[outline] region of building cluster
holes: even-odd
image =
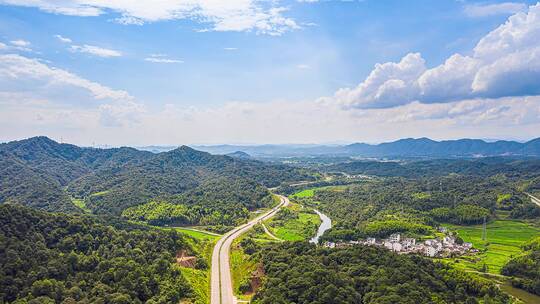
[[[367,238],[366,240],[350,241],[347,243],[340,243],[326,242],[323,246],[331,248],[341,248],[359,244],[371,246],[375,246],[384,247],[395,252],[402,254],[416,253],[431,257],[445,257],[464,254],[468,252],[477,251],[472,248],[472,244],[464,242],[460,244],[457,243],[455,236],[447,235],[441,239],[430,239],[423,242],[418,242],[413,238],[402,238],[400,234],[396,233],[391,235],[385,239]]]

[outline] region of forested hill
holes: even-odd
[[[180,271],[173,263],[176,253],[180,250],[191,250],[182,235],[173,230],[167,232],[162,230],[143,228],[137,226],[118,228],[88,216],[72,216],[48,213],[14,205],[0,205],[0,303],[26,303],[30,304],[73,303],[178,303],[183,299],[193,297],[192,289]]]
[[[127,147],[108,149],[84,148],[69,144],[62,144],[54,141],[46,137],[41,136],[24,140],[11,142],[0,145],[0,152],[11,155],[39,174],[45,175],[59,182],[60,185],[65,185],[75,179],[91,172],[97,169],[127,164],[131,162],[139,162],[151,158],[153,154],[149,152],[141,151]]]
[[[285,181],[305,180],[311,177],[297,169],[281,165],[272,165],[252,160],[246,160],[224,156],[216,156],[184,146],[168,152],[156,154],[125,147],[112,149],[83,148],[74,145],[58,143],[46,137],[35,137],[29,139],[0,144],[0,203],[13,202],[46,210],[72,212],[81,210],[72,203],[72,198],[87,203],[86,207],[95,212],[118,214],[127,207],[147,202],[152,199],[166,198],[195,190],[213,180],[218,180],[224,183],[233,183],[239,188],[251,189],[259,194],[252,197],[260,198],[260,186],[275,186]],[[231,197],[226,193],[221,193],[221,197]]]
[[[321,167],[321,170],[328,172],[342,172],[351,175],[369,175],[387,177],[405,177],[410,178],[425,177],[444,176],[450,174],[468,175],[485,177],[500,174],[504,174],[508,177],[519,177],[523,178],[532,177],[537,177],[540,170],[540,159],[533,158],[529,159],[520,159],[500,157],[491,157],[489,158],[467,159],[443,159],[401,162],[389,161],[384,162],[378,161],[369,161],[363,160],[344,162]]]
[[[266,277],[261,288],[253,299],[259,304],[283,304],[287,303],[310,304],[337,303],[370,303],[374,304],[391,303],[478,303],[511,303],[511,299],[500,291],[495,284],[488,281],[451,268],[441,263],[435,263],[428,259],[419,256],[399,255],[384,249],[366,246],[356,246],[343,249],[327,249],[303,242],[291,243],[284,242],[261,250],[262,260]]]
[[[221,201],[230,196],[230,191],[245,191],[259,194],[240,198],[243,205],[249,209],[257,207],[262,198],[268,194],[264,189],[263,194],[257,186],[274,187],[285,181],[302,180],[311,178],[299,170],[282,165],[273,165],[251,160],[244,160],[227,156],[213,155],[184,146],[174,150],[158,154],[143,163],[98,170],[77,180],[70,184],[68,191],[78,197],[88,197],[89,206],[100,213],[108,213],[117,214],[125,208],[143,203],[151,199],[168,200],[188,191],[195,196],[213,197]],[[207,186],[209,182],[228,184],[231,187]],[[217,195],[212,191],[219,191]]]

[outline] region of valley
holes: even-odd
[[[68,221],[79,220],[92,229],[151,235],[145,246],[150,246],[167,236],[178,241],[163,248],[161,264],[170,266],[170,278],[157,285],[158,274],[134,271],[127,281],[120,276],[126,270],[118,265],[100,266],[108,275],[99,272],[84,274],[84,267],[72,264],[63,276],[51,270],[39,274],[48,282],[32,279],[14,290],[10,281],[1,281],[11,292],[2,294],[4,301],[22,298],[32,301],[68,301],[91,302],[98,298],[88,285],[74,285],[71,281],[85,275],[106,285],[103,295],[109,301],[136,303],[212,303],[325,303],[338,297],[343,303],[393,301],[405,289],[416,302],[427,297],[449,302],[481,300],[495,303],[530,302],[535,296],[536,273],[524,266],[536,261],[536,238],[540,237],[540,210],[531,194],[538,190],[538,160],[490,159],[422,160],[391,163],[375,161],[344,160],[340,163],[320,161],[315,164],[293,166],[282,163],[209,154],[184,147],[156,154],[123,148],[103,150],[60,144],[42,137],[0,145],[5,160],[22,168],[14,171],[11,165],[4,168],[1,213],[39,212],[32,217],[46,217],[50,214],[64,214]],[[89,229],[91,237],[79,235],[78,229],[69,228],[62,234],[56,234],[41,246],[56,255],[48,255],[48,265],[60,261],[70,252],[104,258],[133,259],[144,268],[158,263],[155,255],[141,261],[141,254],[153,251],[133,241],[116,245],[120,251],[107,252],[108,240]],[[422,254],[405,255],[383,248],[363,245],[369,238],[384,239],[395,234],[421,242],[452,236],[456,242],[472,243],[472,252],[427,258]],[[38,236],[13,232],[14,223],[5,217],[2,235],[11,242],[26,242]],[[2,266],[6,270],[19,268],[15,255],[26,254],[10,244],[9,263]],[[141,279],[153,284],[134,293],[125,289]],[[3,272],[4,279],[12,275],[27,277],[27,272]],[[407,278],[415,278],[419,288],[407,285]],[[45,202],[34,186],[49,194]],[[389,277],[373,271],[383,266]],[[438,281],[437,289],[421,282]],[[38,289],[39,284],[52,284],[52,289]],[[17,178],[19,188],[12,188],[12,176]],[[46,225],[37,227],[41,234],[48,230]],[[458,287],[464,290],[454,294],[448,292]],[[71,292],[76,287],[82,291],[76,295]],[[37,265],[27,271],[35,274]],[[175,279],[181,284],[170,286]],[[317,261],[306,266],[306,260]],[[318,279],[323,272],[326,280]]]

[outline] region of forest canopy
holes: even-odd
[[[162,231],[125,224],[119,225],[112,225],[88,216],[73,216],[47,213],[5,203],[0,209],[0,302],[5,303],[132,303],[178,303],[180,299],[192,297],[192,289],[173,262],[176,254],[180,249],[191,250],[182,236],[174,231]]]
[[[472,276],[444,265],[419,256],[399,255],[381,248],[364,246],[356,246],[343,249],[333,249],[323,248],[304,242],[276,244],[260,251],[262,263],[267,277],[262,287],[254,297],[255,303],[268,304],[284,304],[288,303],[309,304],[344,303],[477,303],[482,300],[486,303],[511,303],[510,298],[501,292],[495,284],[481,278]]]

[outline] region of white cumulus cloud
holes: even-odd
[[[352,89],[347,88],[341,89],[334,95],[339,101],[348,106],[357,106],[366,108],[387,107],[396,106],[405,103],[415,97],[418,91],[416,81],[426,70],[425,62],[419,53],[411,53],[403,57],[399,63],[390,62],[382,64],[377,64],[374,69],[369,75],[364,82]]]
[[[65,118],[59,118],[58,113],[69,116],[69,113],[78,113],[81,122],[87,122],[87,118],[92,116],[101,126],[112,127],[119,126],[129,123],[136,123],[140,114],[144,112],[144,106],[128,93],[122,90],[116,90],[96,82],[88,80],[75,74],[59,68],[53,67],[35,58],[30,58],[16,54],[0,55],[0,103],[5,113],[33,113],[32,116],[42,113],[42,118],[48,117],[52,120]],[[69,124],[77,124],[77,119],[72,119]],[[44,119],[40,119],[40,124],[44,123]]]
[[[7,54],[5,55],[0,55],[0,78],[6,84],[9,80],[21,83],[26,82],[36,86],[39,80],[39,85],[46,88],[50,88],[54,86],[72,86],[87,90],[90,93],[97,99],[133,99],[127,92],[119,90],[114,90],[95,82],[90,81],[67,71],[49,66],[39,61],[38,59],[30,58],[15,54]]]
[[[332,99],[348,107],[365,108],[384,108],[397,106],[417,101],[424,103],[442,103],[475,98],[497,98],[515,96],[527,96],[540,94],[540,4],[531,6],[526,12],[519,12],[512,16],[504,23],[481,39],[470,56],[455,54],[451,56],[442,64],[430,69],[426,68],[424,60],[419,53],[408,53],[399,63],[390,62],[377,65],[367,78],[355,88],[346,88],[338,90]]]

